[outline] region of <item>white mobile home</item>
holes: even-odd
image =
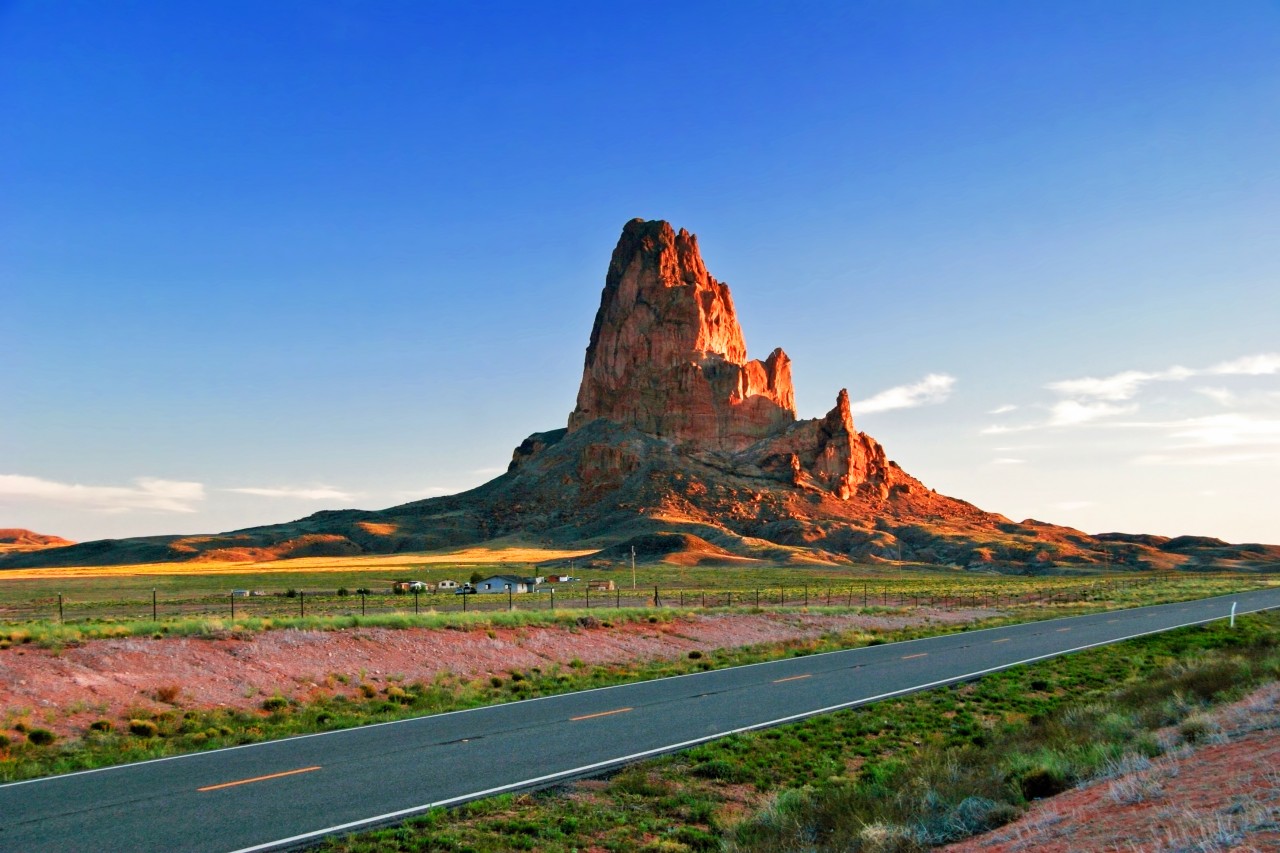
[[[536,590],[538,578],[507,575],[497,575],[479,581],[474,584],[475,593],[521,593],[532,592]]]

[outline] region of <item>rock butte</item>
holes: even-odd
[[[570,433],[599,417],[657,436],[710,449],[740,450],[759,439],[782,432],[796,417],[789,358],[778,348],[765,361],[749,360],[728,287],[708,274],[699,252],[696,237],[682,229],[677,234],[667,222],[635,220],[627,223],[612,258],[592,331],[576,408],[569,417]]]
[[[886,461],[882,446],[854,429],[847,390],[840,390],[835,407],[822,419],[797,423],[789,357],[778,347],[765,361],[749,360],[729,288],[707,273],[695,236],[661,221],[628,221],[614,251],[590,339],[575,410],[568,417],[569,434],[599,418],[687,448],[742,454],[745,462],[796,486],[821,488],[847,499],[858,489],[884,498],[893,486],[913,482]]]
[[[1210,538],[1087,533],[1032,520],[1017,523],[927,488],[888,459],[880,443],[855,429],[847,391],[839,390],[833,408],[822,418],[797,421],[789,358],[778,348],[762,361],[750,360],[728,287],[707,273],[695,236],[661,221],[627,222],[612,256],[588,346],[577,400],[566,427],[532,434],[515,449],[507,473],[470,491],[375,511],[325,511],[293,522],[205,536],[162,536],[102,541],[0,555],[0,568],[176,561],[232,561],[407,552],[470,545],[502,538],[527,544],[600,548],[596,562],[609,566],[633,546],[642,557],[676,563],[774,563],[847,564],[857,561],[907,561],[1035,573],[1068,566],[1103,568],[1205,568],[1264,569],[1280,563],[1280,546],[1232,545]]]

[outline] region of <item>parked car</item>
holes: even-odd
[[[477,591],[474,586],[469,583],[465,583],[455,590],[454,595],[460,595],[475,594]]]

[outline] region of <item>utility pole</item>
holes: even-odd
[[[635,546],[631,545],[631,563],[633,578],[633,590],[637,588],[636,575],[636,559]]]

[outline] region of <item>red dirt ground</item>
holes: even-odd
[[[1039,803],[1020,820],[985,835],[943,848],[952,853],[1073,853],[1077,851],[1167,853],[1178,851],[1280,851],[1280,684],[1271,684],[1237,703],[1208,715],[1222,730],[1209,739],[1223,741],[1193,749],[1185,744],[1150,762],[1150,767],[1090,784]],[[1175,731],[1160,733],[1170,747],[1180,739]]]
[[[630,623],[608,628],[531,627],[458,630],[361,628],[333,631],[274,630],[235,637],[116,638],[90,641],[58,651],[22,645],[0,650],[0,730],[22,719],[64,735],[78,736],[95,718],[126,720],[142,708],[158,712],[172,707],[258,709],[264,697],[279,693],[297,700],[341,693],[354,696],[361,681],[379,685],[391,679],[429,681],[443,671],[470,678],[574,661],[595,664],[678,658],[695,649],[704,651],[818,636],[837,630],[887,630],[914,625],[964,622],[995,615],[995,611],[923,611],[917,616],[831,615],[799,612],[738,615],[689,615],[662,624]],[[169,704],[156,698],[172,686],[180,690]]]

